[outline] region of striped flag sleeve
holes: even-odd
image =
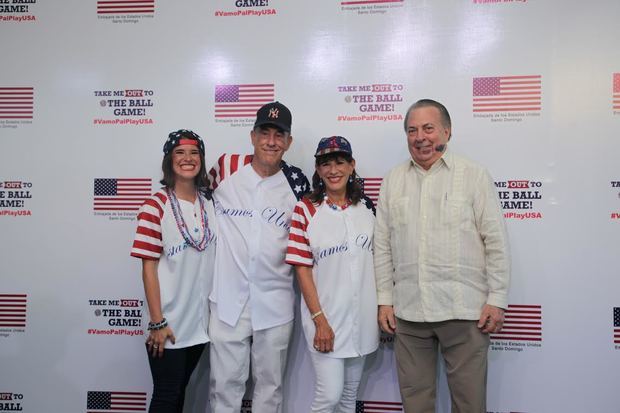
[[[303,200],[298,202],[295,207],[292,214],[291,223],[285,261],[291,265],[297,265],[311,267],[313,266],[313,255],[310,246],[307,230],[309,221],[316,211],[314,205],[308,200],[304,198]]]
[[[211,169],[207,175],[208,179],[208,186],[210,190],[214,191],[221,183],[224,179],[230,176],[252,161],[252,155],[227,154],[223,154]]]
[[[167,195],[162,189],[145,201],[141,207],[137,216],[138,224],[135,237],[131,251],[131,256],[138,258],[155,260],[160,259],[163,249],[161,222],[163,216],[165,204],[167,201]]]

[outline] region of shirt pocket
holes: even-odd
[[[473,208],[471,200],[461,196],[456,196],[448,194],[446,198],[446,217],[445,215],[446,222],[450,228],[470,229],[474,225]]]
[[[394,200],[390,208],[390,223],[393,229],[398,229],[408,224],[412,213],[410,209],[410,201],[409,197],[402,197]]]

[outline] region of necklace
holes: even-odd
[[[197,193],[196,195],[199,201],[201,218],[201,224],[203,231],[203,236],[198,242],[191,236],[182,214],[180,204],[173,189],[166,188],[166,192],[171,202],[171,206],[177,227],[186,243],[199,251],[204,251],[211,237],[211,231],[208,225],[208,219],[203,198]]]
[[[335,203],[330,200],[327,194],[324,195],[324,200],[325,202],[331,209],[339,211],[345,210],[347,208],[352,204],[351,200],[347,199],[345,204],[341,206]]]

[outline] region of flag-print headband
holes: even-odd
[[[188,144],[198,146],[200,153],[204,156],[205,152],[203,140],[197,134],[190,130],[181,129],[170,133],[164,145],[163,149],[164,155],[169,154],[176,146]]]

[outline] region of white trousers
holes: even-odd
[[[311,357],[316,375],[315,395],[311,408],[311,413],[355,413],[357,395],[363,371],[366,356],[350,358],[332,358],[319,353],[311,353]]]
[[[252,412],[278,413],[282,412],[282,379],[285,371],[288,347],[293,329],[293,322],[267,329],[256,331],[252,331],[250,311],[247,304],[244,309],[236,326],[232,327],[219,321],[216,303],[211,303],[211,310],[209,326],[210,346],[210,404],[212,413],[239,413],[248,378],[251,359],[254,385],[252,404]]]

